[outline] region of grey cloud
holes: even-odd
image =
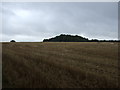
[[[70,34],[74,34],[83,35],[91,39],[93,38],[102,39],[117,39],[118,31],[118,8],[117,3],[111,3],[113,2],[108,3],[106,2],[100,3],[95,2],[83,3],[82,2],[76,3],[50,3],[27,3],[23,2],[25,3],[3,3],[2,6],[2,13],[0,10],[0,14],[1,12],[3,16],[2,22],[3,20],[3,32],[4,38],[3,36],[3,41],[8,41],[12,38],[13,38],[19,41],[41,41],[45,38],[46,38],[61,34],[61,33]]]

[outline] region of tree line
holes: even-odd
[[[119,40],[102,40],[94,39],[90,40],[87,38],[81,36],[75,35],[68,35],[62,34],[60,35],[52,38],[46,39],[44,39],[43,42],[119,42]]]

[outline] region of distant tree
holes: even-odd
[[[98,42],[100,40],[94,39],[92,39],[91,42]]]
[[[17,42],[15,40],[11,40],[10,42]]]

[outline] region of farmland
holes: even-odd
[[[2,82],[3,88],[114,88],[118,87],[118,43],[104,42],[10,42],[3,42],[2,45]]]

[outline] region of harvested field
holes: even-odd
[[[36,42],[32,43],[28,42],[27,43],[23,42],[14,42],[12,43],[3,43],[2,46],[2,70],[3,76],[2,74],[3,80],[3,88],[117,88],[118,86],[118,43],[102,42]]]

